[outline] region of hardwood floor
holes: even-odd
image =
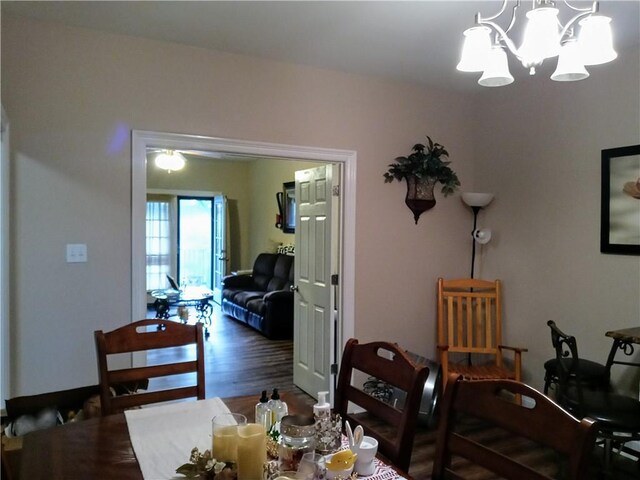
[[[214,307],[205,344],[206,372],[206,397],[226,397],[246,395],[255,395],[257,403],[262,390],[268,390],[270,394],[273,388],[293,393],[310,405],[314,404],[315,400],[293,384],[293,343],[289,340],[270,340],[254,330],[222,314],[218,306]],[[168,357],[154,352],[149,354],[149,363],[159,363],[172,361],[194,353],[181,349],[175,349]],[[155,312],[150,310],[147,318],[154,318]],[[153,379],[150,389],[160,382]],[[194,322],[193,313],[189,321]]]
[[[257,402],[262,390],[270,391],[274,388],[294,394],[310,406],[314,404],[315,400],[293,384],[293,346],[291,341],[271,341],[259,333],[222,314],[218,308],[214,308],[211,324],[208,328],[209,335],[205,343],[207,397],[225,397],[254,394]],[[468,428],[477,428],[478,439],[499,445],[509,454],[523,458],[533,466],[552,472],[556,470],[556,462],[554,454],[525,441],[514,442],[512,438],[495,428],[479,428],[471,424]],[[430,478],[435,448],[436,436],[434,431],[418,425],[409,473],[416,480]],[[617,470],[609,478],[623,480],[640,479],[640,467],[637,463],[623,460],[617,463]],[[149,363],[173,361],[190,353],[181,349],[177,349],[168,356],[150,354]],[[470,478],[479,480],[496,478],[489,473],[471,469]],[[150,389],[154,388],[159,380],[151,380]],[[150,310],[148,318],[153,318],[154,312]],[[599,478],[594,472],[589,478]],[[594,466],[599,460],[594,457]],[[192,314],[190,322],[195,321]]]

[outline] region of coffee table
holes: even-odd
[[[210,301],[213,297],[213,291],[205,287],[188,286],[181,290],[167,289],[153,290],[150,295],[155,299],[154,306],[156,313],[156,318],[168,319],[171,316],[170,311],[171,306],[184,307],[194,307],[196,312],[196,318],[205,325],[205,336],[209,335],[207,327],[211,324],[211,316],[213,308]],[[187,323],[187,319],[180,315],[181,322]]]

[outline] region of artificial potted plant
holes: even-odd
[[[433,191],[436,183],[442,184],[442,192],[445,197],[453,193],[460,186],[460,182],[455,172],[449,167],[450,161],[443,159],[448,159],[448,152],[441,144],[433,142],[431,138],[427,135],[428,145],[419,144],[413,145],[412,152],[409,156],[396,157],[395,163],[390,164],[388,171],[384,173],[385,183],[389,183],[395,180],[401,181],[406,179],[407,185],[407,193],[404,201],[414,214],[414,219],[416,224],[421,213],[435,206],[436,202]]]

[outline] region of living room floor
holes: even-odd
[[[293,342],[289,340],[271,340],[249,327],[240,323],[221,313],[220,306],[212,302],[213,308],[211,323],[208,327],[208,336],[205,341],[206,375],[206,397],[226,397],[246,395],[255,395],[257,402],[263,389],[270,392],[273,388],[297,394],[311,406],[316,401],[293,384]],[[170,353],[171,357],[153,352],[148,355],[149,363],[174,361],[186,353],[184,348],[176,348]],[[195,311],[191,308],[188,323],[196,322]],[[155,310],[148,309],[148,318],[155,318]],[[177,316],[171,316],[171,320],[178,321]]]

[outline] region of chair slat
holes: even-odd
[[[190,397],[205,398],[204,347],[202,324],[188,325],[157,319],[148,319],[134,322],[107,333],[100,331],[94,332],[99,369],[101,406],[102,416],[114,413],[126,408],[164,401],[169,401]],[[195,345],[195,359],[176,363],[109,370],[108,356],[115,354],[179,347],[186,345]],[[134,392],[129,395],[112,397],[110,389],[114,385],[160,377],[186,374],[195,373],[195,380],[192,385],[166,390],[160,390],[143,393]]]
[[[450,280],[438,279],[438,348],[445,379],[448,372],[463,372],[472,372],[474,367],[490,362],[498,368],[499,378],[521,378],[521,366],[520,353],[527,349],[517,349],[514,353],[514,371],[507,371],[503,365],[502,351],[498,346],[503,346],[502,333],[501,284],[499,280],[491,281],[475,279],[458,279]],[[474,358],[474,363],[471,367],[458,364],[447,356],[453,353],[481,354],[487,356],[486,361],[480,358]]]
[[[474,437],[474,429],[465,429],[456,423],[463,416],[465,424],[478,421],[485,425],[505,431],[513,443],[525,439],[550,448],[567,458],[567,479],[576,480],[586,478],[598,430],[595,422],[589,419],[578,420],[543,394],[524,384],[511,380],[465,380],[460,376],[452,375],[448,380],[441,411],[432,476],[433,480],[442,480],[446,478],[465,478],[463,469],[452,463],[452,458],[459,456],[501,478],[532,480],[549,480],[548,472],[538,471],[508,455],[508,450],[498,446],[481,443],[479,439]],[[525,406],[515,400],[521,397],[529,397],[531,405]]]
[[[424,386],[429,370],[426,365],[417,365],[409,357],[406,352],[396,344],[385,342],[372,342],[360,345],[356,339],[350,339],[344,347],[336,390],[335,411],[352,425],[362,425],[366,434],[375,437],[379,443],[378,450],[394,464],[405,471],[409,468],[418,413],[420,408]],[[359,386],[354,383],[354,378],[359,378],[354,372],[362,373],[383,380],[391,386],[403,390],[406,394],[403,406],[396,407],[381,401],[366,392]],[[350,412],[350,402],[365,411],[365,415]],[[449,329],[449,339],[453,329]],[[439,319],[444,323],[444,318]]]

